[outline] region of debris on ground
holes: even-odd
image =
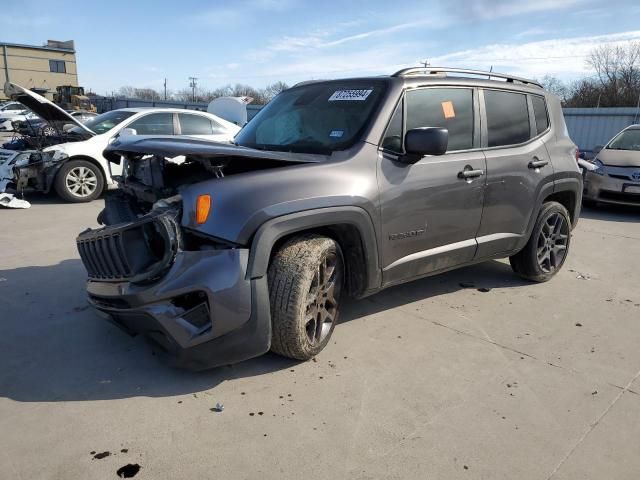
[[[5,208],[20,209],[25,209],[30,208],[31,204],[28,201],[16,198],[15,195],[8,193],[0,193],[0,206]]]
[[[93,456],[94,459],[102,459],[107,457],[111,455],[111,452],[107,451],[99,453],[98,453]]]
[[[491,288],[483,287],[479,288],[478,287],[477,291],[484,293],[490,292],[491,290]]]
[[[224,409],[224,405],[220,403],[216,403],[215,407],[211,408],[210,410],[214,412],[221,413]]]
[[[579,322],[578,321],[575,325],[575,326],[580,327],[582,327],[582,324]]]

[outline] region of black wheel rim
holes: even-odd
[[[558,269],[562,264],[566,256],[569,238],[569,225],[564,216],[559,213],[552,213],[544,222],[538,238],[537,247],[537,258],[538,264],[541,270],[546,273],[551,273]]]
[[[337,317],[339,300],[343,281],[343,268],[342,261],[337,253],[331,252],[322,260],[315,273],[307,297],[305,319],[305,329],[308,341],[313,346],[320,344],[327,338]]]

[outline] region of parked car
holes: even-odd
[[[602,203],[630,205],[640,205],[640,125],[631,125],[620,132],[604,146],[598,146],[596,156],[592,161],[595,168],[585,171],[584,186],[584,201],[589,204]]]
[[[572,229],[578,221],[583,183],[576,161],[576,147],[568,136],[559,99],[531,80],[490,72],[421,67],[402,70],[390,76],[310,82],[285,90],[260,111],[235,138],[235,145],[217,145],[196,140],[119,138],[107,146],[106,159],[122,164],[119,194],[107,197],[101,228],[84,230],[76,239],[80,255],[88,273],[89,302],[130,333],[145,334],[172,355],[177,365],[200,369],[242,360],[271,351],[303,361],[318,355],[331,339],[345,295],[364,297],[394,285],[490,259],[509,257],[513,271],[530,281],[549,281],[562,267],[568,255]],[[186,159],[179,164],[170,160],[179,155]]]
[[[29,119],[34,119],[38,117],[22,104],[18,102],[8,102],[0,108],[0,131],[10,132],[14,130],[13,125],[13,121],[23,121]]]
[[[16,120],[12,121],[14,131],[21,135],[32,136],[37,136],[41,135],[46,136],[55,136],[61,133],[58,128],[61,126],[64,128],[64,124],[60,125],[54,125],[32,113],[31,116],[24,119]],[[93,112],[81,111],[68,111],[69,115],[81,123],[85,123],[89,119],[95,118],[98,114]],[[67,125],[75,126],[75,123],[68,123]]]
[[[86,202],[97,198],[105,188],[116,188],[112,175],[121,175],[122,167],[118,164],[109,165],[102,154],[108,144],[123,136],[133,136],[137,138],[148,136],[189,136],[213,142],[230,142],[241,128],[209,113],[182,109],[150,108],[127,108],[104,113],[82,123],[48,100],[15,84],[7,84],[5,92],[25,105],[56,129],[56,135],[31,141],[31,147],[41,141],[48,146],[20,152],[0,148],[0,161],[9,165],[22,166],[22,170],[15,168],[15,184],[20,183],[20,187],[32,187],[42,191],[48,191],[53,187],[60,197],[70,202]]]

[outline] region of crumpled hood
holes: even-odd
[[[5,95],[13,100],[21,103],[31,110],[41,118],[49,123],[56,128],[61,130],[63,124],[72,124],[82,129],[82,135],[88,139],[96,134],[74,118],[57,105],[42,96],[11,82],[6,82],[4,88]]]
[[[640,151],[619,150],[611,149],[603,149],[598,153],[596,158],[606,165],[621,167],[640,167]]]
[[[170,158],[178,156],[225,157],[237,157],[273,160],[294,163],[317,163],[328,157],[321,155],[259,150],[235,145],[191,138],[184,138],[173,136],[152,137],[142,138],[132,135],[130,136],[122,136],[107,146],[103,154],[110,162],[119,163],[120,156],[135,153],[143,155],[159,155]]]

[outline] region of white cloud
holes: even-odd
[[[527,0],[523,1],[505,0],[459,0],[449,2],[448,9],[460,17],[488,20],[503,17],[548,11],[565,9],[585,2],[585,0]]]
[[[510,73],[539,78],[547,74],[565,77],[574,77],[581,76],[590,71],[584,61],[591,50],[596,47],[603,44],[622,44],[627,42],[640,40],[640,30],[605,35],[576,37],[538,41],[516,44],[494,44],[472,49],[460,51],[438,56],[430,59],[432,65],[445,66],[475,68],[486,70],[493,66],[496,71],[504,70]]]

